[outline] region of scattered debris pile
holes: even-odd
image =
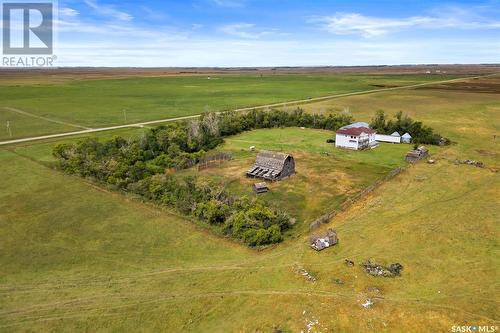
[[[345,259],[345,265],[349,267],[353,267],[355,265],[354,261],[347,259]]]
[[[324,332],[328,332],[330,331],[327,326],[320,322],[319,318],[318,318],[312,314],[307,313],[305,309],[302,314],[304,318],[305,325],[305,329],[303,329],[299,332],[302,333]]]
[[[485,166],[485,164],[484,163],[480,161],[470,160],[458,160],[457,159],[456,164],[462,164],[469,165],[481,168],[484,168]]]
[[[392,277],[396,277],[401,275],[401,271],[403,270],[403,266],[401,264],[397,263],[391,264],[389,267],[383,266],[379,264],[374,263],[369,260],[361,264],[365,272],[373,276]]]
[[[325,236],[312,236],[310,240],[311,246],[314,250],[319,251],[321,251],[325,249],[335,245],[338,244],[338,237],[336,231],[332,229],[329,229]]]
[[[367,299],[364,304],[361,305],[366,309],[371,307],[374,303],[371,299]]]
[[[310,273],[303,268],[301,267],[296,267],[295,270],[296,273],[302,275],[308,281],[312,282],[316,282],[317,279]]]

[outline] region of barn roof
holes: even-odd
[[[406,133],[401,137],[404,138],[410,138],[411,140],[412,136],[408,133]]]
[[[273,180],[279,179],[283,177],[290,176],[291,174],[284,174],[285,164],[288,161],[293,164],[293,170],[294,168],[294,164],[293,157],[288,154],[266,151],[261,151],[257,156],[256,161],[252,168],[247,171],[247,176],[253,177],[257,177],[266,179]],[[292,175],[295,172],[292,170]]]
[[[280,153],[267,151],[263,151],[258,154],[256,159],[255,166],[271,169],[278,171],[282,171],[286,159],[291,155]]]
[[[392,133],[391,136],[400,137],[401,137],[400,133],[396,131],[397,132]]]

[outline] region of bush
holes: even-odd
[[[394,120],[386,120],[384,111],[378,110],[375,116],[372,120],[370,126],[375,129],[380,133],[389,135],[395,132],[399,132],[402,136],[405,133],[410,133],[412,136],[412,142],[416,144],[425,144],[440,145],[443,138],[438,134],[433,132],[432,128],[425,126],[421,122],[415,121],[401,111],[396,114]]]

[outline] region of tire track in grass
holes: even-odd
[[[26,111],[11,107],[3,107],[3,109],[33,118],[39,119],[57,124],[69,126],[86,130],[90,130],[91,128],[67,122],[54,119],[42,116],[36,115]]]
[[[153,294],[141,294],[111,297],[104,295],[101,297],[113,298],[120,302],[114,306],[110,304],[103,306],[84,309],[72,309],[58,314],[36,315],[27,316],[16,321],[13,317],[14,322],[9,323],[6,325],[1,325],[0,328],[16,326],[31,323],[36,323],[68,319],[95,317],[123,316],[123,313],[110,313],[110,310],[115,310],[143,305],[152,304],[179,299],[206,298],[256,296],[270,297],[279,296],[313,297],[334,299],[355,300],[361,296],[358,292],[342,293],[320,290],[316,291],[312,290],[299,290],[290,291],[286,290],[246,290],[224,291],[218,291],[198,293],[178,294],[169,294],[163,293],[159,295]],[[498,320],[479,314],[467,311],[461,308],[428,302],[422,299],[404,298],[387,298],[376,298],[379,303],[393,303],[398,304],[405,303],[432,308],[436,308],[444,310],[450,310],[463,313],[476,318],[480,318],[498,324]],[[135,297],[145,297],[145,299],[128,302],[123,302],[119,300]],[[108,310],[108,313],[100,313],[98,312]],[[148,310],[144,312],[149,312],[152,310]]]

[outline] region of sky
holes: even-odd
[[[324,66],[467,63],[500,63],[500,0],[476,1],[440,1],[344,0],[186,0],[180,1],[162,0],[58,0],[58,6],[56,55],[59,66],[204,67],[301,66]]]

